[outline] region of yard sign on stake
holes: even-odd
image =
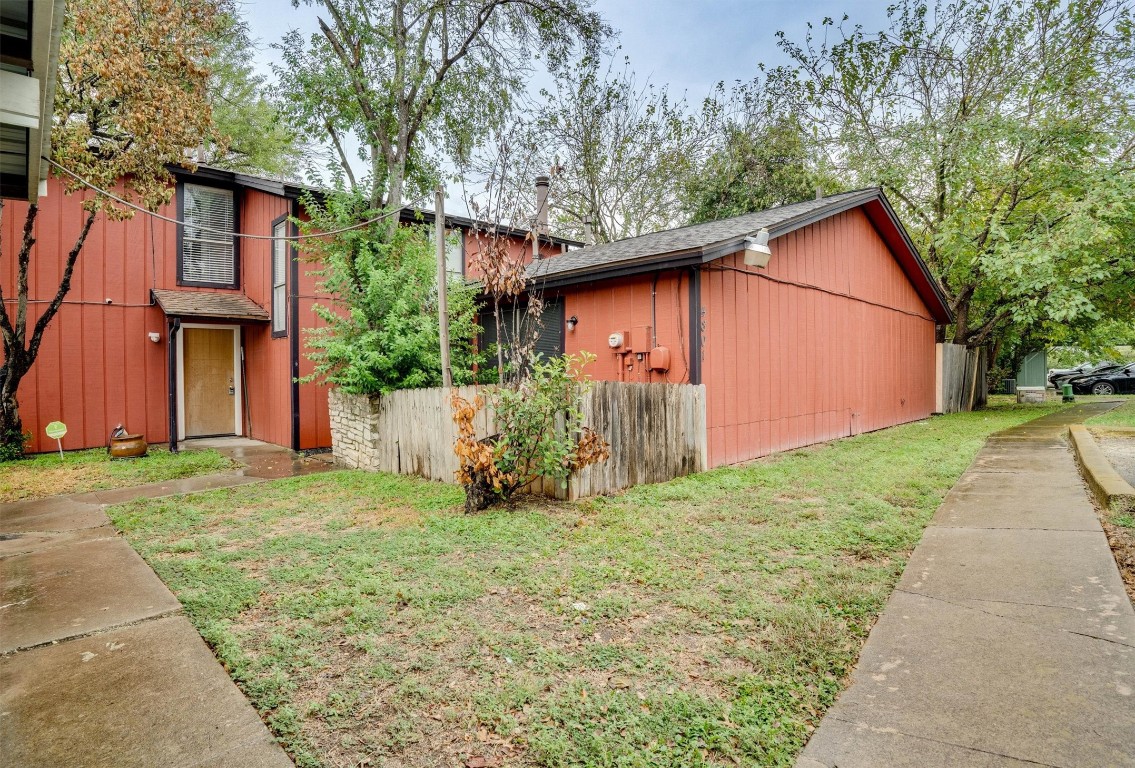
[[[53,421],[46,426],[45,431],[48,437],[52,439],[56,439],[61,460],[63,460],[63,453],[61,445],[61,439],[67,432],[67,428],[65,424],[59,421]]]

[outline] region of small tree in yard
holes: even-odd
[[[476,438],[474,422],[477,412],[486,405],[486,399],[479,395],[472,403],[454,392],[452,397],[453,417],[460,430],[454,449],[460,463],[456,478],[466,489],[466,513],[483,510],[497,501],[507,501],[518,491],[541,477],[552,478],[564,485],[574,470],[608,459],[610,447],[601,436],[582,423],[581,401],[589,385],[582,375],[582,368],[593,356],[586,354],[580,358],[565,356],[545,361],[533,359],[527,369],[529,373],[520,382],[490,389],[487,402],[491,405],[498,433],[483,439]]]
[[[190,166],[185,149],[200,146],[211,136],[212,120],[206,93],[209,74],[205,65],[223,15],[231,10],[227,0],[70,0],[61,45],[51,142],[55,161],[101,188],[119,186],[119,193],[152,211],[169,201],[174,190],[167,164]],[[3,363],[0,367],[0,456],[10,457],[22,455],[25,438],[17,401],[18,386],[35,362],[46,330],[69,292],[76,263],[96,217],[103,212],[111,221],[129,218],[133,211],[117,207],[101,196],[93,196],[83,202],[84,215],[77,236],[65,259],[60,284],[37,318],[29,317],[29,288],[38,204],[27,206],[17,254],[17,279],[14,318],[0,295],[0,334],[3,340]],[[78,191],[80,183],[67,179],[67,193]]]
[[[380,394],[402,389],[442,385],[439,331],[437,316],[436,262],[429,230],[423,226],[400,226],[391,231],[380,221],[369,227],[306,241],[305,251],[322,266],[317,271],[325,291],[338,298],[338,306],[316,305],[315,310],[327,326],[314,330],[308,338],[309,356],[316,364],[314,373],[304,380],[324,380],[354,394]],[[452,370],[455,384],[470,383],[476,356],[473,347],[479,328],[475,323],[476,291],[459,280],[451,280],[447,287]],[[344,223],[375,217],[359,194],[339,193],[330,195],[323,204],[309,199],[307,207],[313,218],[300,224],[307,233],[326,231],[342,227]]]

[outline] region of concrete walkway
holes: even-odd
[[[329,468],[326,462],[302,460],[288,450],[251,441],[237,440],[214,446],[247,464],[238,472],[0,506],[0,766],[42,767],[248,766],[252,768],[290,768],[291,761],[185,617],[176,598],[109,523],[104,506],[133,499],[203,491]]]
[[[797,763],[797,768],[862,768],[961,766],[1057,766],[1064,768],[1135,766],[1135,611],[1126,595],[1111,552],[1063,436],[1065,427],[1113,406],[1103,403],[1077,406],[993,436],[944,501],[924,535],[864,649],[850,686],[827,714]]]

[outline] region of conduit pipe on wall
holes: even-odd
[[[171,453],[176,453],[178,449],[177,406],[177,356],[176,337],[181,327],[180,318],[174,317],[169,322],[167,353],[168,357],[168,417],[169,449]]]

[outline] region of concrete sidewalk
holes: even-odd
[[[1103,403],[1077,406],[993,436],[939,508],[865,646],[851,684],[827,714],[798,761],[797,768],[861,768],[960,766],[1057,766],[1064,768],[1135,766],[1135,618],[1108,544],[1063,436],[1065,427],[1114,406]]]
[[[215,446],[247,464],[239,473],[219,474],[122,489],[0,505],[0,765],[33,768],[41,766],[112,767],[248,766],[252,768],[290,768],[293,764],[186,618],[181,615],[181,604],[110,524],[104,506],[133,499],[209,490],[329,468],[325,462],[307,462],[278,447],[238,440],[236,444]]]

